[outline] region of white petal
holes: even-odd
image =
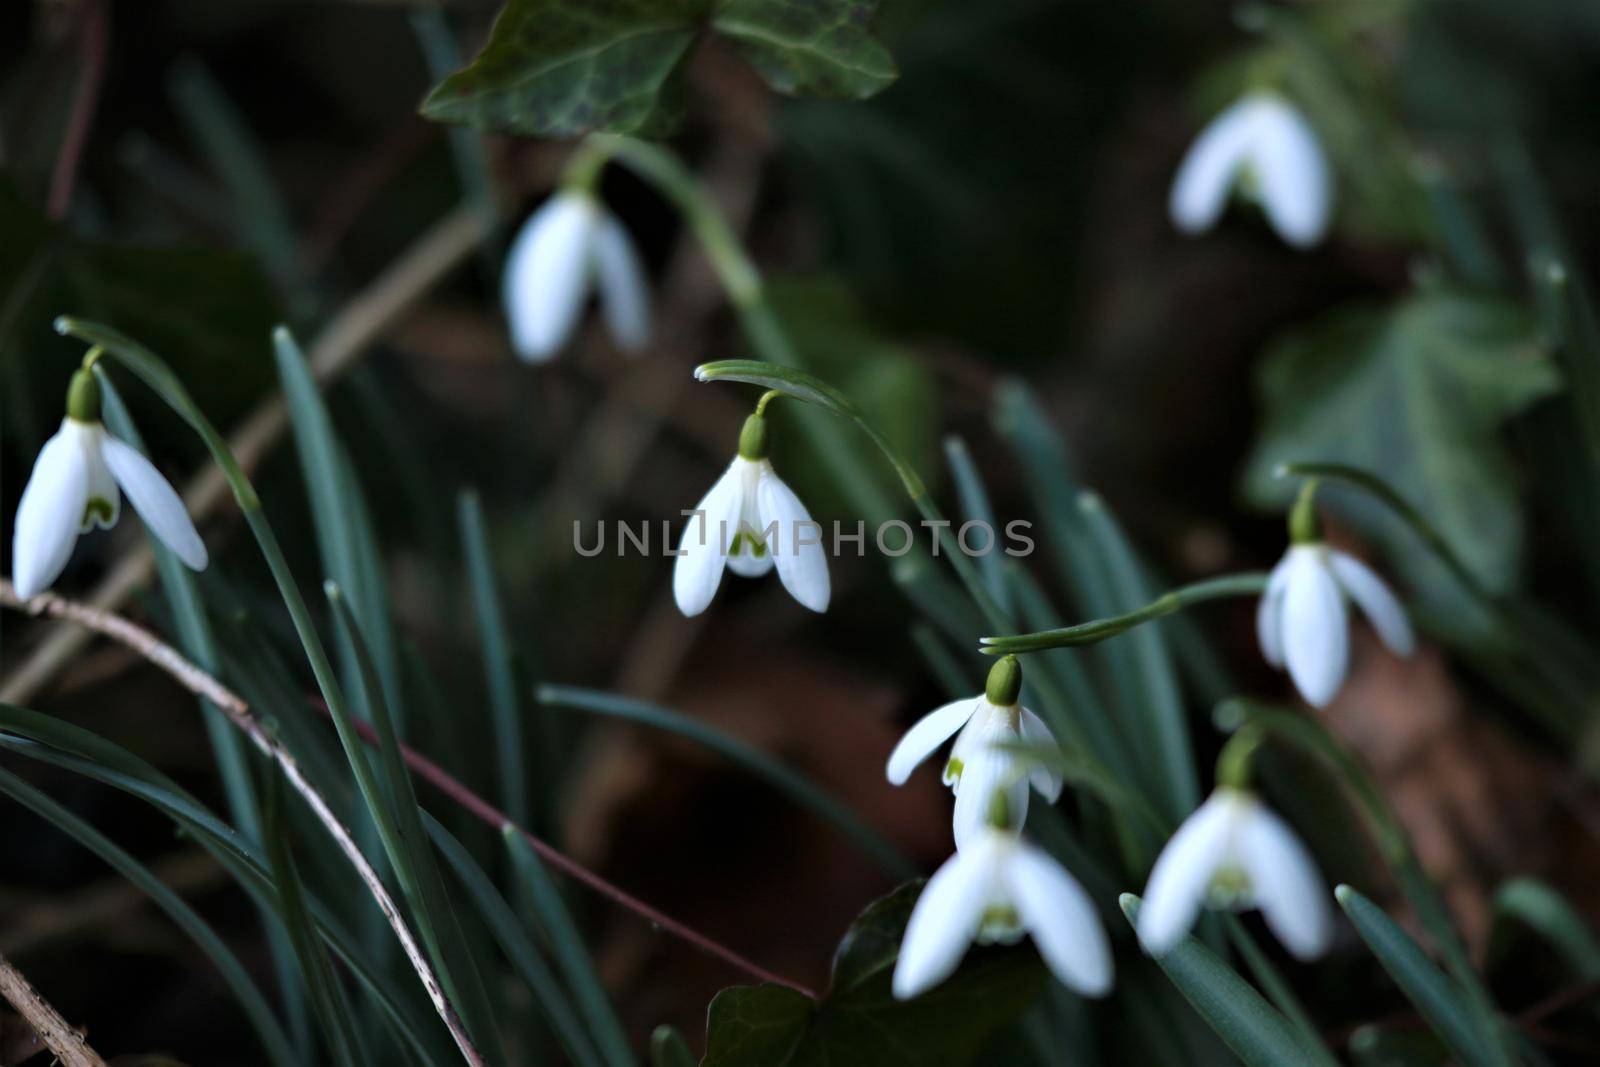
[[[887,779],[896,786],[903,785],[909,778],[911,772],[967,722],[978,705],[978,698],[968,697],[942,706],[922,717],[911,727],[896,745],[889,758],[887,766]]]
[[[1287,556],[1272,569],[1267,586],[1258,605],[1256,622],[1258,640],[1263,656],[1270,665],[1280,669],[1285,666],[1282,639],[1283,597],[1289,572]]]
[[[765,549],[758,555],[746,541],[741,541],[736,550],[729,553],[727,557],[727,566],[737,575],[747,578],[758,578],[767,574],[773,569],[774,563],[773,554]]]
[[[1138,917],[1138,936],[1147,953],[1160,957],[1176,945],[1191,928],[1205,898],[1216,869],[1225,857],[1230,829],[1239,802],[1231,792],[1218,791],[1183,822],[1157,858],[1148,881]]]
[[[1331,565],[1338,582],[1366,616],[1385,645],[1398,656],[1407,657],[1415,650],[1415,638],[1405,610],[1383,580],[1366,564],[1344,552],[1333,550],[1330,554]]]
[[[777,521],[777,536],[769,541],[768,550],[773,557],[782,584],[800,604],[815,612],[825,612],[830,598],[830,584],[826,557],[821,542],[822,535],[795,494],[767,464],[762,469],[757,488],[757,503],[763,526]]]
[[[1039,849],[1018,841],[1003,871],[1010,899],[1048,966],[1063,984],[1088,997],[1104,996],[1112,986],[1113,968],[1108,940],[1090,897],[1073,877]]]
[[[1337,692],[1344,679],[1348,663],[1348,619],[1341,591],[1326,561],[1324,547],[1317,545],[1292,548],[1287,562],[1290,569],[1284,596],[1283,625],[1285,658],[1291,677],[1303,697],[1315,707],[1325,706]]]
[[[68,418],[42,448],[18,505],[13,536],[13,581],[18,597],[30,598],[47,589],[61,573],[76,542],[85,509],[89,482],[87,456],[82,440],[84,425]]]
[[[80,443],[85,451],[87,486],[86,503],[79,531],[85,533],[98,526],[103,529],[111,529],[120,515],[120,493],[114,477],[103,457],[100,443],[107,435],[102,425],[88,424],[89,428],[80,435]]]
[[[591,245],[599,210],[589,195],[564,192],[557,194],[529,218],[509,250],[503,278],[503,297],[514,347],[520,356],[533,362],[550,358],[568,341],[588,293]]]
[[[892,982],[894,997],[909,1000],[940,982],[956,969],[976,933],[996,879],[992,856],[985,850],[978,850],[969,855],[958,853],[949,858],[927,883],[912,912],[898,956]]]
[[[688,516],[679,544],[680,555],[675,560],[673,582],[675,600],[683,614],[691,617],[704,611],[714,597],[720,582],[728,548],[737,526],[742,492],[742,460],[736,459],[695,507],[701,514]]]
[[[1214,119],[1192,144],[1177,172],[1169,195],[1169,210],[1174,226],[1187,233],[1198,233],[1213,225],[1225,207],[1239,167],[1251,146],[1253,108],[1247,99],[1229,107]]]
[[[1026,819],[1030,794],[1028,778],[1017,755],[999,745],[1017,742],[1019,736],[1009,725],[1003,712],[991,711],[987,714],[976,715],[958,743],[955,755],[964,764],[956,789],[956,798],[953,814],[953,833],[958,849],[965,849],[990,832],[989,816],[996,790],[1005,790],[1009,822],[1012,827],[1021,827]]]
[[[1290,952],[1302,960],[1314,959],[1328,949],[1333,927],[1327,887],[1309,851],[1284,821],[1258,803],[1239,828],[1238,846],[1243,866],[1250,879],[1256,903],[1272,931]]]
[[[1020,708],[1021,739],[1033,747],[1054,749],[1057,743],[1047,725],[1033,712],[1025,708]],[[1058,800],[1063,787],[1062,777],[1053,769],[1043,764],[1035,764],[1029,774],[1029,778],[1034,788],[1052,804]]]
[[[1318,243],[1326,233],[1331,215],[1331,180],[1328,164],[1315,133],[1299,110],[1278,99],[1266,96],[1259,101],[1255,119],[1256,131],[1252,160],[1259,182],[1260,196],[1269,221],[1286,243],[1306,249]]]
[[[203,570],[208,562],[208,553],[179,494],[144,456],[127,444],[107,434],[101,439],[101,456],[136,511],[153,532],[185,565],[194,570]]]
[[[601,310],[613,339],[619,347],[628,352],[637,352],[648,343],[650,332],[650,294],[644,269],[630,237],[620,223],[608,212],[602,211],[596,223],[592,239],[591,254],[600,297]]]

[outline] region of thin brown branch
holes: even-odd
[[[393,930],[405,954],[468,1063],[480,1067],[484,1062],[445,993],[430,962],[419,948],[403,916],[378,875],[321,793],[307,780],[293,755],[265,730],[245,701],[151,632],[120,616],[46,593],[25,601],[18,597],[9,579],[0,578],[0,605],[64,619],[126,645],[163,670],[191,692],[214,705],[266,755],[280,766],[285,778],[303,798],[356,871]]]
[[[62,1067],[106,1067],[105,1062],[86,1041],[81,1033],[69,1025],[55,1009],[4,956],[0,956],[0,993],[24,1018]]]
[[[88,0],[82,5],[79,29],[82,45],[82,74],[48,189],[47,212],[50,218],[58,221],[64,218],[69,207],[104,80],[109,38],[109,11],[105,0]]]
[[[307,350],[313,376],[325,387],[349,368],[366,350],[401,321],[409,308],[469,256],[488,233],[483,217],[470,207],[460,207],[433,226],[326,325]],[[64,625],[51,632],[0,686],[0,700],[24,705],[62,670],[88,642],[86,630]],[[121,558],[85,600],[88,609],[114,613],[140,588],[150,583],[154,568],[153,556],[142,542]],[[235,430],[229,446],[245,470],[251,470],[287,427],[287,415],[281,399],[276,396],[262,404]],[[190,512],[198,521],[232,496],[220,469],[210,464],[188,483],[183,496]]]
[[[759,981],[788,987],[815,999],[817,994],[803,985],[769,971],[718,942],[660,911],[600,876],[516,824],[504,813],[427,757],[401,743],[401,755],[409,768],[462,808],[495,829],[514,828],[540,856],[555,867],[592,890],[705,953],[721,960]],[[379,742],[371,724],[356,720],[356,730],[368,744],[375,745]],[[326,716],[328,710],[321,697],[308,697],[309,702]]]

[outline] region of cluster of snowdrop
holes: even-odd
[[[950,703],[927,714],[904,735],[889,758],[886,776],[897,786],[951,737],[956,738],[941,775],[955,796],[952,823],[956,851],[929,880],[910,917],[893,978],[894,995],[913,998],[949,977],[973,943],[1015,942],[1028,933],[1059,981],[1087,996],[1105,995],[1113,981],[1109,941],[1086,891],[1065,869],[1022,837],[1032,791],[1054,804],[1064,784],[1042,755],[1056,745],[1048,727],[1020,702],[1023,671],[1013,655],[995,664],[983,694]],[[1203,906],[1260,909],[1274,934],[1297,956],[1310,959],[1325,950],[1333,926],[1322,878],[1304,845],[1235,777],[1219,776],[1218,790],[1181,825],[1154,863],[1138,919],[1138,937],[1147,951],[1160,956],[1182,941]],[[15,591],[24,599],[42,592],[61,574],[80,532],[116,522],[121,489],[158,539],[194,570],[206,566],[207,552],[177,493],[144,457],[102,427],[93,349],[71,382],[64,422],[40,453],[16,514],[13,553]],[[512,245],[505,269],[504,298],[515,350],[527,360],[547,360],[567,343],[592,290],[616,345],[635,352],[649,340],[650,299],[639,257],[625,231],[587,187],[561,190],[530,218]],[[726,570],[751,578],[773,571],[797,602],[815,612],[827,610],[831,586],[819,528],[768,459],[765,411],[770,392],[743,425],[734,459],[692,512],[681,537],[673,578],[675,602],[687,617],[707,610]],[[1316,138],[1298,112],[1276,96],[1255,93],[1217,117],[1192,146],[1174,181],[1169,209],[1177,226],[1192,233],[1214,224],[1236,186],[1260,201],[1273,227],[1290,243],[1303,248],[1319,241],[1329,224],[1330,174]],[[1256,618],[1263,656],[1288,674],[1309,704],[1323,707],[1341,686],[1349,664],[1347,598],[1361,609],[1390,650],[1407,656],[1415,642],[1404,612],[1382,580],[1360,561],[1323,543],[1309,487],[1291,513],[1291,546],[1270,577]]]

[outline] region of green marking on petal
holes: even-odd
[[[113,519],[115,512],[112,503],[103,497],[90,497],[87,502],[81,525],[85,528],[97,523],[102,526],[109,526]]]
[[[1227,865],[1218,869],[1209,884],[1207,894],[1208,903],[1215,909],[1230,909],[1246,907],[1252,903],[1254,898],[1253,886],[1247,873],[1241,866]]]
[[[962,760],[958,758],[952,757],[948,761],[944,771],[944,779],[951,780],[959,781],[964,769],[964,764]]]

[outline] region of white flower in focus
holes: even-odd
[[[981,835],[946,861],[925,886],[908,921],[892,980],[893,995],[900,999],[910,999],[937,985],[954,971],[972,943],[1015,942],[1029,933],[1049,968],[1063,984],[1085,996],[1102,996],[1112,988],[1113,968],[1108,939],[1087,893],[1080,884],[1051,858],[1010,831],[986,825]]]
[[[597,288],[601,311],[613,340],[623,351],[636,352],[648,342],[650,329],[650,297],[644,270],[630,237],[616,219],[591,193],[562,189],[529,217],[510,248],[503,276],[503,297],[515,351],[527,361],[543,362],[560,350],[569,340],[592,288]]]
[[[782,585],[803,606],[818,613],[826,611],[831,592],[827,561],[821,543],[821,529],[766,458],[764,417],[755,413],[747,419],[736,457],[691,513],[680,540],[673,581],[675,600],[685,617],[704,612],[717,591],[725,566],[743,577],[760,577],[776,567]]]
[[[1370,621],[1382,642],[1395,654],[1406,658],[1414,651],[1415,639],[1404,609],[1379,576],[1361,561],[1318,540],[1293,544],[1272,572],[1257,612],[1258,639],[1265,659],[1276,668],[1287,668],[1300,694],[1315,707],[1326,706],[1344,681],[1349,659],[1348,618],[1345,597],[1352,599]]]
[[[48,588],[64,569],[79,534],[97,526],[111,528],[120,513],[120,488],[155,535],[193,570],[207,566],[208,554],[177,492],[142,454],[106,432],[99,420],[98,389],[89,370],[78,371],[69,392],[69,415],[41,450],[20,501],[13,536],[13,583],[18,596],[29,599]]]
[[[1292,954],[1305,961],[1324,953],[1332,935],[1332,917],[1322,876],[1305,846],[1283,820],[1267,809],[1252,792],[1224,787],[1216,790],[1178,829],[1155,861],[1137,919],[1139,940],[1149,954],[1160,957],[1174,947],[1191,928],[1202,905],[1239,911],[1259,907],[1271,931]]]
[[[1271,225],[1283,240],[1300,249],[1316,245],[1326,233],[1332,212],[1332,181],[1329,166],[1315,133],[1300,112],[1274,93],[1256,92],[1243,97],[1212,120],[1189,149],[1176,174],[1168,203],[1173,224],[1188,234],[1209,230],[1221,214],[1236,186],[1260,202]]]
[[[1021,742],[1040,747],[1055,746],[1053,735],[1038,715],[1018,704],[1022,674],[1014,656],[1006,656],[993,667],[985,694],[951,702],[925,715],[905,733],[889,757],[886,773],[891,784],[904,785],[913,770],[959,729],[959,734],[941,778],[956,794],[953,828],[958,850],[986,833],[987,808],[996,791],[1003,791],[1008,808],[1020,824],[1026,819],[1030,783],[1052,804],[1059,798],[1063,784],[1058,773],[1007,747]]]

